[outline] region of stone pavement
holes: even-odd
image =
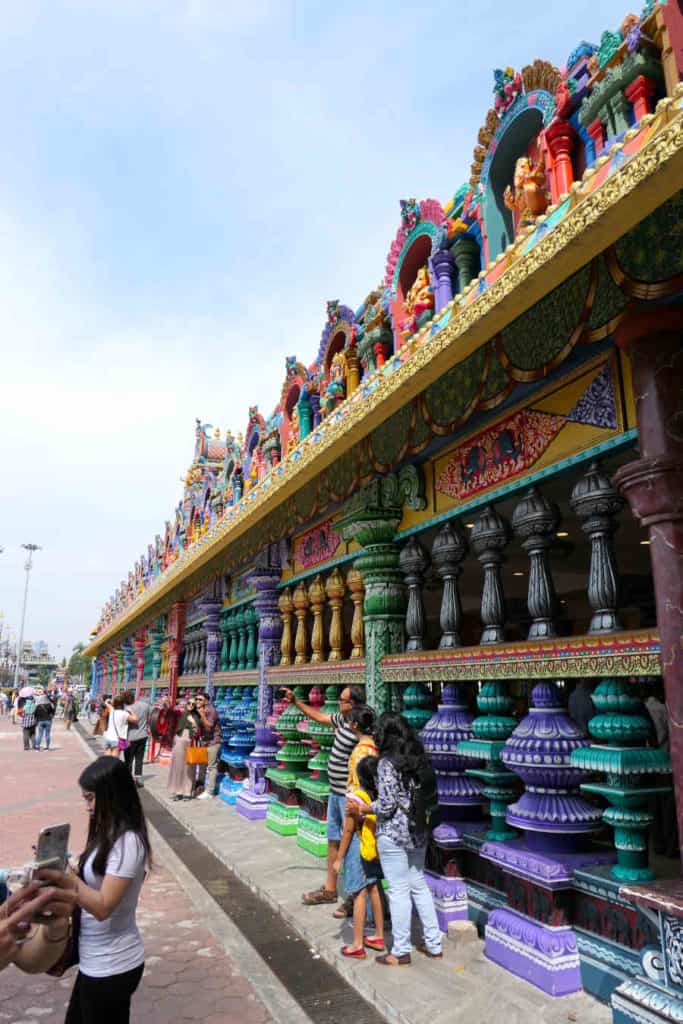
[[[301,905],[301,893],[319,886],[325,880],[322,862],[298,848],[294,839],[280,837],[267,830],[263,821],[247,821],[219,799],[176,803],[168,801],[165,789],[167,769],[159,764],[147,768],[146,785],[164,806],[240,878],[286,917],[310,947],[312,955],[320,954],[390,1021],[402,1024],[495,1024],[504,1019],[506,1024],[556,1024],[611,1024],[611,1011],[584,993],[554,999],[489,962],[483,955],[483,944],[478,940],[461,949],[447,941],[443,962],[430,962],[416,954],[410,969],[390,970],[376,966],[372,958],[359,962],[340,957],[339,948],[350,939],[350,924],[332,919],[330,906],[310,908]]]
[[[236,928],[179,862],[166,843],[153,833],[154,870],[143,887],[138,918],[147,954],[145,975],[132,1004],[132,1023],[171,1024],[176,1021],[201,1021],[205,1024],[265,1024],[271,1020],[305,1024],[308,1020],[264,964],[250,957]],[[0,717],[0,867],[18,866],[31,858],[31,848],[42,826],[70,821],[72,829],[71,852],[81,851],[87,828],[85,811],[76,779],[91,755],[78,735],[58,721],[53,728],[54,750],[23,752],[20,728]],[[75,973],[73,969],[62,979],[25,975],[12,967],[5,970],[0,981],[0,1024],[62,1024]]]

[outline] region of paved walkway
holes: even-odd
[[[329,906],[311,908],[301,905],[301,893],[319,886],[325,880],[322,862],[298,848],[294,839],[280,837],[267,830],[263,821],[249,822],[217,798],[213,800],[169,803],[165,788],[167,768],[156,765],[148,769],[147,789],[163,802],[167,809],[259,895],[282,913],[308,944],[312,955],[320,955],[336,967],[343,977],[390,1021],[405,1024],[488,1024],[504,1020],[506,1024],[562,1024],[569,1021],[579,1024],[611,1024],[611,1011],[585,993],[554,999],[489,962],[483,955],[483,943],[477,940],[462,948],[446,941],[444,961],[430,962],[416,954],[411,969],[389,970],[376,966],[372,958],[359,962],[340,957],[339,948],[351,939],[350,924],[334,920]],[[315,963],[311,959],[310,970],[315,972]]]
[[[270,1021],[302,1022],[306,1019],[261,963],[252,968],[239,933],[196,881],[186,871],[160,837],[153,835],[154,870],[143,888],[138,918],[147,954],[145,975],[133,1002],[132,1021],[148,1024],[172,1024],[177,1021],[201,1021],[205,1024],[265,1024]],[[12,726],[8,718],[0,718],[0,867],[18,866],[31,858],[31,848],[42,826],[70,821],[72,829],[71,852],[82,850],[86,832],[86,814],[76,779],[90,756],[81,739],[58,721],[53,729],[54,750],[23,752],[20,728]],[[28,977],[14,968],[7,968],[0,981],[0,1022],[10,1024],[62,1024],[75,971],[58,980],[43,976]],[[268,993],[268,1009],[256,994],[255,989]]]

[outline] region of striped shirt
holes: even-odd
[[[345,795],[347,790],[349,770],[349,757],[357,742],[357,736],[350,727],[342,714],[337,712],[331,715],[331,724],[335,731],[334,739],[330,753],[328,764],[328,774],[331,792],[341,796]]]

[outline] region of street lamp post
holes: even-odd
[[[30,572],[32,567],[32,558],[34,551],[41,550],[40,546],[33,544],[22,544],[21,546],[28,551],[28,556],[25,565],[26,577],[20,631],[18,640],[15,667],[14,684],[14,690],[18,689],[19,672],[23,655],[23,640],[27,602]]]

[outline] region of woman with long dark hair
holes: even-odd
[[[376,958],[377,962],[385,966],[403,966],[411,964],[411,901],[415,906],[423,928],[424,944],[418,950],[433,959],[442,958],[442,936],[437,921],[432,895],[423,876],[427,841],[416,832],[411,821],[411,798],[422,771],[430,766],[429,758],[416,734],[406,719],[398,713],[386,712],[380,716],[375,736],[378,749],[377,799],[360,810],[360,815],[374,813],[377,817],[376,833],[377,847],[383,873],[387,881],[392,924],[392,952]]]
[[[146,823],[137,788],[123,762],[103,755],[85,768],[78,779],[89,818],[87,844],[79,860],[78,874],[42,871],[40,876],[62,889],[80,912],[78,943],[79,970],[66,1014],[65,1024],[128,1024],[132,996],[139,984],[144,968],[144,949],[136,921],[136,910],[141,887],[151,862],[151,852]]]

